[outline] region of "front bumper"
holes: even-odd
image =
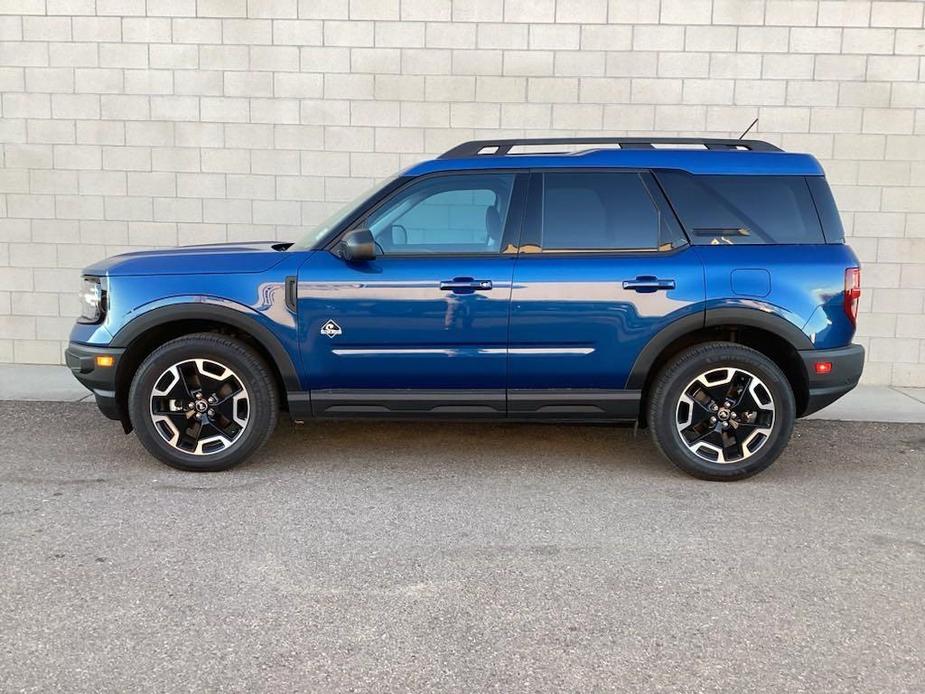
[[[65,362],[79,382],[94,394],[98,408],[108,418],[126,423],[128,419],[116,396],[116,376],[119,362],[125,350],[123,348],[97,347],[74,342],[70,342],[64,354]],[[96,357],[112,357],[112,366],[98,366]]]
[[[853,344],[846,347],[827,350],[805,350],[798,353],[801,359],[808,388],[807,404],[799,416],[811,414],[827,406],[847,393],[857,385],[863,370],[865,352],[862,345]],[[816,374],[815,367],[816,362],[830,362],[832,367],[828,374]]]

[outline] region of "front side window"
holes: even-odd
[[[611,251],[623,251],[658,250],[663,223],[662,216],[640,175],[634,172],[559,172],[543,174],[543,189],[540,214],[538,248],[525,244],[522,250],[526,252]]]
[[[366,222],[383,255],[454,254],[496,254],[500,252],[515,179],[514,174],[463,174],[431,177],[407,186],[371,214]]]

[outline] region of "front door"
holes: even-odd
[[[298,308],[303,359],[310,384],[314,415],[467,414],[494,416],[505,414],[506,354],[511,288],[527,176],[508,173],[475,173],[424,176],[402,187],[353,226],[369,228],[377,244],[377,257],[369,262],[347,263],[333,251],[316,251],[299,271]]]
[[[627,171],[552,171],[533,174],[512,295],[509,361],[509,416],[532,417],[635,419],[640,393],[626,390],[627,379],[637,356],[659,330],[684,316],[694,324],[703,311],[704,281],[702,264],[686,240],[650,173]]]

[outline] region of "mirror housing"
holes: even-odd
[[[365,228],[351,230],[345,234],[340,244],[340,253],[342,258],[349,262],[362,262],[374,260],[376,257],[376,243],[370,230]]]

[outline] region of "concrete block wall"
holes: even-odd
[[[827,167],[854,247],[865,263],[860,339],[870,348],[866,382],[925,387],[925,3],[916,0],[176,0],[0,0],[0,341],[0,362],[58,363],[76,308],[79,268],[103,256],[138,248],[257,238],[291,239],[373,181],[470,137],[592,133],[736,136],[758,115],[761,125],[754,134],[790,149],[813,152]]]

